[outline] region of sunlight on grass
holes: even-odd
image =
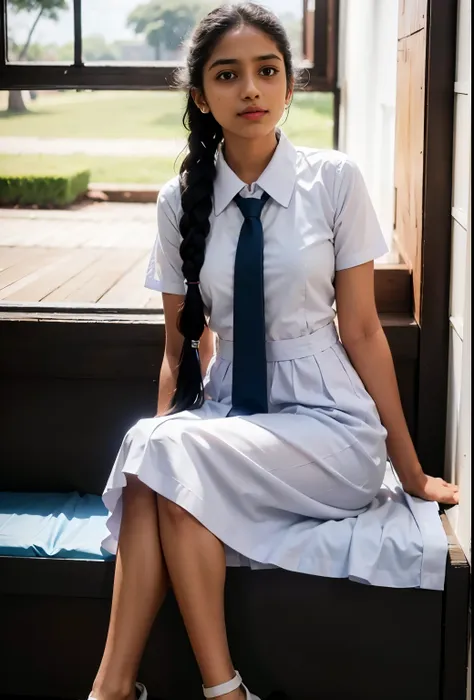
[[[62,156],[42,155],[0,155],[0,175],[60,175],[86,169],[91,171],[91,182],[112,183],[134,183],[156,185],[161,185],[178,173],[180,161],[175,163],[174,159],[147,157],[93,157],[85,155]]]
[[[29,105],[30,114],[10,117],[5,111],[0,112],[0,136],[30,136],[52,138],[113,138],[142,139],[158,138],[169,139],[185,137],[184,127],[180,126],[178,115],[182,113],[183,97],[175,93],[156,91],[158,92],[111,92],[104,98],[101,93],[63,93],[64,99],[40,95],[37,100]]]
[[[22,115],[9,115],[6,111],[6,92],[2,96],[3,108],[0,112],[0,136],[23,136],[53,138],[88,138],[167,139],[186,138],[186,132],[181,122],[186,97],[181,93],[168,91],[144,92],[89,92],[77,93],[72,91],[50,95],[39,94],[38,99],[29,104],[29,113]],[[332,94],[296,93],[283,130],[295,144],[328,148],[332,142]]]

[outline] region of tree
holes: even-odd
[[[33,35],[38,24],[41,18],[57,21],[61,10],[64,10],[68,8],[67,0],[9,0],[9,11],[18,12],[36,13],[35,18],[31,26],[25,43],[18,51],[15,57],[17,61],[22,61],[27,58]],[[9,92],[8,111],[19,112],[25,112],[26,110],[21,91],[13,90]]]
[[[174,52],[178,50],[188,35],[206,11],[205,5],[201,3],[195,3],[177,2],[177,0],[150,0],[150,2],[139,5],[128,16],[127,25],[133,28],[136,34],[144,34],[147,42],[154,50],[156,59],[161,60],[163,48]]]

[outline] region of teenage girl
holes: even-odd
[[[141,420],[126,435],[104,493],[111,535],[103,545],[117,554],[111,618],[105,651],[90,695],[99,700],[146,700],[146,691],[135,679],[151,625],[171,584],[202,675],[204,697],[231,700],[255,700],[234,668],[227,643],[223,604],[227,556],[241,556],[256,566],[272,565],[316,575],[320,572],[311,552],[316,520],[340,519],[364,512],[382,485],[388,454],[406,492],[427,500],[457,504],[458,487],[424,474],[412,444],[402,410],[391,353],[375,307],[373,261],[387,250],[358,167],[341,152],[294,147],[277,126],[298,85],[287,36],[276,16],[256,4],[219,7],[204,18],[192,36],[183,83],[188,93],[185,121],[189,129],[188,152],[178,175],[161,189],[158,202],[158,235],[152,258],[148,284],[162,292],[166,329],[166,345],[160,376],[157,417]],[[259,258],[258,243],[263,229],[264,261]],[[334,324],[334,301],[337,306],[338,334]]]

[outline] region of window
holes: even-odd
[[[180,29],[177,33],[178,41],[160,35],[155,30],[154,39],[150,45],[155,49],[146,53],[134,50],[133,40],[129,39],[128,46],[116,47],[118,56],[91,52],[91,46],[84,44],[83,37],[100,24],[105,14],[105,4],[110,4],[110,16],[128,26],[129,32],[134,28],[139,32],[140,24],[138,16],[118,8],[127,6],[126,2],[116,3],[109,0],[100,0],[101,12],[99,16],[96,3],[73,0],[60,21],[71,25],[71,46],[55,62],[43,57],[38,61],[34,55],[27,61],[18,52],[12,39],[8,40],[9,27],[18,26],[19,20],[9,0],[0,0],[0,89],[76,89],[80,88],[101,89],[169,89],[173,71],[182,59],[179,49],[181,38],[199,18],[199,13],[194,17],[180,17]],[[278,13],[289,27],[293,46],[300,55],[302,64],[308,71],[307,90],[335,92],[336,87],[337,9],[339,0],[304,0],[299,14],[288,12],[285,0],[270,0],[265,4]],[[40,16],[38,23],[47,21]],[[132,8],[139,3],[130,3]],[[304,25],[298,27],[298,21]]]

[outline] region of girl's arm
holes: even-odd
[[[184,295],[162,293],[165,321],[165,331],[166,337],[164,354],[160,372],[159,385],[157,415],[164,415],[167,411],[176,386],[178,367],[182,348],[183,338],[179,332],[177,326],[179,312],[184,301]],[[207,327],[201,338],[199,348],[202,372],[204,376],[214,352],[214,334]]]
[[[336,272],[335,288],[338,324],[341,341],[352,363],[376,405],[382,422],[387,431],[387,450],[395,469],[406,492],[425,499],[446,503],[458,503],[458,488],[442,480],[425,475],[418,459],[404,416],[391,352],[376,309],[374,289],[374,265],[372,261],[361,265]]]

